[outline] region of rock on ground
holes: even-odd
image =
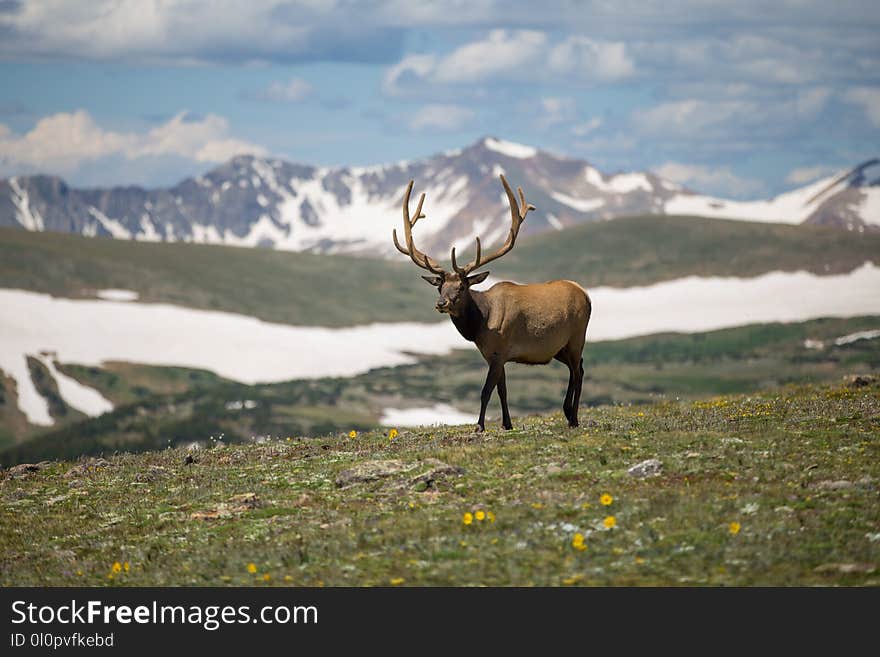
[[[436,479],[449,475],[458,475],[463,474],[464,470],[458,466],[450,465],[436,459],[424,459],[426,460],[413,463],[405,463],[399,460],[391,460],[369,461],[342,471],[337,475],[336,482],[337,487],[346,487],[354,484],[368,482],[410,473],[418,469],[419,473],[410,479],[410,485],[420,485],[424,487],[430,487]]]
[[[628,474],[634,477],[641,478],[651,477],[660,475],[662,472],[663,466],[661,461],[657,459],[649,459],[634,465],[627,470]]]

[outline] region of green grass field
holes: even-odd
[[[880,585],[880,385],[864,385],[796,386],[768,392],[641,405],[601,406],[584,411],[582,428],[568,429],[560,415],[526,418],[506,433],[493,424],[485,434],[474,434],[469,426],[400,432],[396,437],[377,431],[241,445],[222,445],[190,452],[180,448],[94,460],[55,462],[0,473],[0,586],[293,585],[326,586],[401,585]],[[629,467],[654,458],[662,465],[658,475],[642,479],[628,474]]]

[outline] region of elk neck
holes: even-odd
[[[480,334],[486,328],[486,302],[482,292],[469,290],[467,293],[466,302],[462,313],[450,317],[457,330],[468,341],[475,342]]]

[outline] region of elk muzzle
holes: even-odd
[[[437,302],[435,307],[438,312],[443,313],[447,313],[449,310],[451,305],[449,300],[444,298],[440,298]]]

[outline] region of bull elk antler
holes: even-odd
[[[520,200],[519,205],[503,173],[500,178],[508,198],[511,211],[511,227],[507,239],[502,247],[485,259],[481,259],[481,245],[480,238],[476,236],[476,257],[472,262],[461,267],[457,265],[455,248],[453,247],[451,253],[452,266],[461,278],[465,278],[476,269],[503,256],[513,248],[521,225],[529,211],[537,209],[532,205],[526,202],[522,188],[517,188]]]
[[[445,273],[438,262],[415,247],[412,235],[412,229],[420,218],[426,217],[421,212],[426,193],[421,194],[416,210],[414,218],[410,219],[409,202],[414,181],[411,180],[407,187],[403,203],[404,234],[407,247],[406,250],[399,244],[395,228],[393,232],[393,241],[396,248],[402,253],[409,256],[416,265],[438,275]]]

